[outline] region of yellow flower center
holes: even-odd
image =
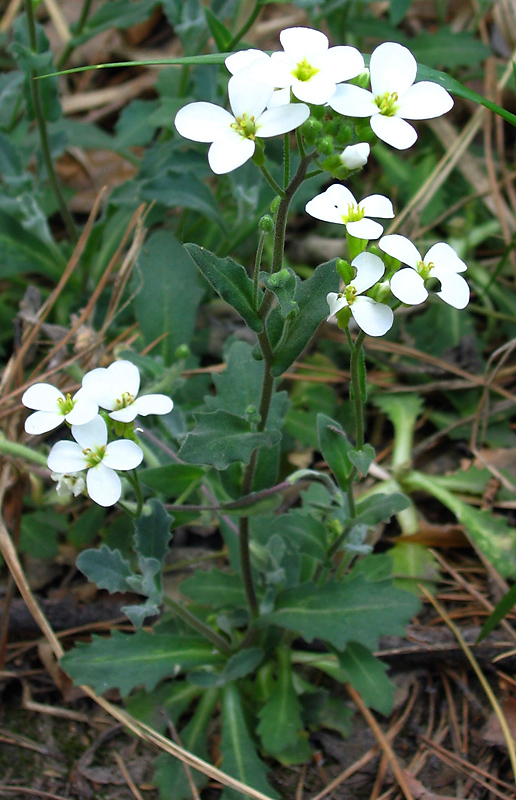
[[[87,448],[82,451],[85,456],[87,460],[87,467],[90,468],[94,467],[99,464],[103,459],[105,454],[106,446],[102,446],[97,448],[93,451],[91,448]]]
[[[255,139],[256,129],[255,116],[248,117],[247,113],[244,113],[242,117],[237,117],[230,127],[235,130],[244,138]]]
[[[65,416],[69,413],[74,409],[75,404],[71,397],[70,393],[67,393],[66,398],[58,398],[59,413]]]
[[[422,260],[417,263],[416,267],[418,274],[422,277],[424,281],[428,280],[434,267],[434,265],[431,261],[429,264],[425,264]]]
[[[365,211],[358,205],[352,205],[350,204],[346,215],[342,215],[342,219],[344,224],[350,222],[359,221],[363,219],[365,215]]]
[[[349,285],[344,290],[343,294],[349,306],[351,306],[355,300],[357,295],[357,291],[355,286]]]
[[[306,58],[301,61],[297,63],[295,68],[291,74],[298,80],[302,82],[309,81],[313,76],[317,74],[320,70],[307,62]]]
[[[115,410],[120,410],[129,406],[133,404],[135,400],[134,396],[128,392],[124,392],[121,397],[116,399],[115,404]]]
[[[375,102],[379,110],[381,115],[388,116],[394,116],[398,107],[398,100],[399,100],[397,92],[390,93],[386,92],[382,95],[375,96]]]

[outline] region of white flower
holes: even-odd
[[[175,117],[175,124],[178,131],[184,137],[195,141],[212,143],[208,153],[208,159],[211,169],[217,174],[227,173],[241,166],[254,155],[256,137],[267,138],[292,131],[304,122],[310,114],[309,108],[304,104],[285,104],[266,110],[267,106],[273,95],[274,88],[249,79],[248,69],[242,69],[231,78],[228,85],[229,99],[233,114],[218,106],[205,102],[192,103],[182,108]]]
[[[57,483],[56,492],[60,497],[67,498],[72,496],[76,497],[85,491],[86,485],[83,473],[59,473],[53,472],[50,477]]]
[[[102,418],[98,415],[86,425],[73,425],[71,431],[76,442],[60,441],[55,444],[48,457],[47,464],[53,472],[69,474],[87,470],[86,485],[90,498],[98,504],[105,507],[113,505],[118,501],[121,495],[121,481],[115,470],[130,470],[136,468],[143,460],[143,452],[135,442],[128,440],[119,440],[107,444],[107,426]]]
[[[253,63],[260,59],[270,60],[270,56],[262,51],[255,49],[248,49],[235,52],[225,59],[225,66],[233,76],[242,70],[249,68]]]
[[[413,243],[404,236],[395,234],[384,236],[377,245],[389,255],[410,266],[396,272],[391,279],[390,284],[392,293],[405,304],[417,305],[423,302],[429,296],[424,282],[430,278],[437,278],[441,285],[441,289],[437,294],[443,301],[457,309],[464,309],[469,302],[470,292],[467,282],[459,273],[465,271],[467,267],[450,245],[441,242],[432,246],[423,258]]]
[[[327,300],[330,310],[329,319],[342,309],[348,307],[356,323],[368,336],[383,336],[392,326],[394,317],[392,309],[385,304],[378,302],[363,294],[377,283],[383,275],[385,269],[382,260],[374,254],[363,252],[352,261],[352,266],[356,267],[356,276],[341,293],[328,293]]]
[[[348,145],[344,150],[340,156],[340,160],[345,167],[350,170],[355,170],[365,165],[367,162],[370,152],[370,145],[367,143],[359,143],[354,145]]]
[[[21,399],[22,404],[36,411],[25,420],[25,431],[30,434],[41,434],[52,430],[65,421],[71,424],[84,424],[90,421],[98,412],[98,404],[81,389],[72,398],[70,394],[65,395],[53,385],[44,383],[36,383],[27,389]]]
[[[114,361],[108,368],[98,368],[91,371],[84,376],[82,383],[84,391],[97,402],[99,406],[111,412],[109,416],[114,420],[126,423],[133,421],[137,415],[146,416],[150,414],[156,414],[161,415],[169,413],[173,407],[173,401],[164,394],[150,394],[137,397],[140,385],[140,376],[138,368],[127,360]]]
[[[370,125],[373,131],[379,138],[397,149],[407,149],[417,140],[417,132],[406,120],[428,119],[440,116],[452,108],[453,100],[450,94],[442,87],[436,83],[425,81],[414,84],[417,71],[417,63],[410,50],[400,44],[386,42],[375,49],[370,60],[371,92],[351,84],[340,85],[329,101],[330,106],[340,114],[355,117],[371,117]]]
[[[250,67],[251,76],[256,80],[280,89],[291,88],[295,97],[302,101],[318,105],[325,104],[335,92],[336,84],[357,76],[364,69],[364,59],[357,49],[349,46],[329,47],[329,40],[322,32],[304,27],[285,28],[280,34],[280,41],[285,51],[274,53],[268,61],[262,59],[254,61]]]
[[[367,217],[394,218],[394,212],[392,202],[385,197],[377,194],[366,197],[358,203],[349,189],[340,184],[333,184],[324,192],[307,203],[305,211],[314,217],[321,220],[345,225],[349,234],[354,237],[367,240],[379,238],[383,231],[383,226]]]

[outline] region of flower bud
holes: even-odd
[[[290,276],[288,269],[284,268],[278,272],[271,275],[268,282],[271,289],[281,287],[285,285]]]
[[[324,105],[317,105],[312,107],[311,112],[311,116],[319,120],[323,120],[326,115],[327,109]]]
[[[186,359],[191,353],[189,346],[186,344],[180,344],[176,349],[174,353],[175,359],[180,360]]]
[[[281,199],[279,196],[276,196],[271,203],[270,208],[271,213],[274,214],[277,212]]]
[[[341,146],[345,146],[351,141],[353,133],[353,129],[350,123],[346,122],[342,122],[336,137],[336,142]]]
[[[311,116],[303,124],[300,129],[305,141],[309,146],[314,144],[322,129],[322,123],[318,120]]]
[[[340,128],[340,118],[332,118],[325,122],[324,127],[324,135],[334,137],[337,135]]]
[[[370,78],[370,70],[366,67],[359,75],[349,81],[349,83],[353,84],[362,88],[366,90],[369,86]]]
[[[349,307],[345,307],[339,310],[336,315],[336,319],[339,327],[342,331],[348,327],[351,316],[351,311]]]
[[[265,162],[264,143],[259,139],[255,139],[255,151],[252,157],[253,162],[259,167],[264,166]]]
[[[340,156],[341,163],[349,170],[355,170],[364,166],[367,162],[370,152],[370,145],[365,142],[353,145],[348,145],[344,150]]]
[[[265,233],[269,233],[273,232],[274,228],[274,221],[270,215],[263,215],[259,221],[259,230]]]
[[[336,269],[339,275],[342,279],[347,286],[354,277],[354,270],[350,263],[343,259],[338,258],[336,264]]]
[[[332,136],[327,136],[321,138],[317,140],[315,144],[317,152],[322,155],[328,156],[332,155],[334,149]]]

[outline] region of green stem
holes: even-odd
[[[73,34],[74,38],[79,37],[81,34],[88,18],[92,2],[92,0],[84,0],[82,7],[80,16],[74,28]],[[56,65],[57,70],[61,70],[75,48],[75,45],[72,38],[67,44],[63,52],[59,58]]]
[[[350,369],[351,383],[353,395],[353,400],[355,412],[355,446],[357,450],[361,450],[364,445],[364,409],[360,384],[359,365],[360,356],[365,336],[364,332],[360,331],[351,352]]]
[[[79,239],[74,221],[70,213],[60,187],[54,168],[49,142],[47,129],[42,106],[39,81],[35,80],[35,72],[30,69],[30,88],[31,98],[39,134],[42,156],[52,190],[56,198],[61,215],[70,238],[75,244]],[[36,28],[32,0],[25,0],[25,8],[27,19],[30,47],[34,54],[37,54],[37,41]]]
[[[255,308],[257,308],[258,302],[259,276],[265,240],[267,235],[265,231],[262,231],[259,238],[254,265],[253,280],[253,304]]]
[[[289,185],[290,181],[290,134],[286,133],[284,136],[284,179],[283,183],[285,188]]]
[[[286,196],[284,191],[269,173],[265,166],[261,165],[260,169],[263,175],[276,194],[283,198]]]
[[[254,23],[260,13],[264,0],[257,0],[250,15],[246,21],[233,36],[227,46],[227,50],[229,51],[233,50]]]
[[[20,444],[8,440],[2,432],[0,432],[0,453],[17,458],[22,458],[23,460],[37,464],[41,466],[47,466],[47,457],[36,450]]]
[[[135,514],[135,518],[140,518],[142,511],[144,501],[140,483],[138,475],[136,470],[132,470],[132,474],[127,476],[132,485],[135,492],[137,502],[137,506]]]
[[[179,603],[168,596],[164,596],[164,602],[168,607],[190,627],[198,632],[211,642],[216,648],[216,649],[229,655],[232,652],[230,646],[226,640]]]

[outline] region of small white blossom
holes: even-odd
[[[27,389],[21,399],[22,404],[35,411],[25,420],[25,431],[30,434],[41,434],[54,429],[65,421],[71,424],[84,424],[90,421],[98,412],[98,404],[81,389],[73,397],[69,394],[65,395],[53,385],[44,383],[36,383]]]
[[[453,98],[442,86],[432,82],[424,81],[414,84],[417,71],[417,62],[408,48],[396,43],[386,42],[375,49],[370,60],[371,91],[351,84],[341,84],[329,101],[330,106],[340,114],[355,117],[370,117],[371,128],[377,136],[388,144],[398,149],[405,149],[413,145],[417,138],[417,132],[407,120],[429,119],[440,116],[453,108]]]
[[[352,261],[352,266],[356,267],[356,276],[341,293],[328,293],[327,300],[330,310],[329,319],[342,309],[348,307],[356,323],[368,336],[383,336],[392,326],[394,317],[392,309],[385,304],[378,302],[364,294],[376,284],[384,274],[384,264],[379,257],[371,253],[363,252]]]
[[[424,282],[430,278],[435,278],[441,283],[441,289],[437,294],[443,301],[457,309],[464,309],[469,302],[470,292],[467,282],[459,273],[464,272],[467,267],[450,245],[441,242],[431,246],[424,259],[413,243],[404,236],[394,234],[385,236],[379,241],[378,246],[389,255],[408,265],[408,268],[402,268],[393,275],[390,282],[391,291],[402,302],[409,305],[419,305],[429,296]]]
[[[364,166],[367,162],[370,152],[370,145],[367,143],[359,143],[354,145],[348,145],[344,150],[340,156],[340,159],[344,167],[350,170],[355,170]]]
[[[121,495],[121,481],[115,470],[127,471],[136,468],[143,460],[143,452],[135,442],[128,440],[119,440],[107,444],[107,426],[102,418],[98,415],[86,425],[73,425],[71,431],[76,442],[60,441],[55,444],[48,457],[47,463],[52,472],[70,474],[86,470],[86,485],[89,496],[96,503],[105,507],[113,505],[118,501]]]
[[[361,239],[369,240],[378,238],[383,232],[383,226],[368,217],[394,218],[394,211],[391,201],[387,198],[377,194],[366,197],[359,204],[349,189],[341,184],[334,184],[325,191],[308,202],[305,211],[319,220],[345,225],[348,232],[351,236]]]
[[[229,80],[228,91],[232,114],[219,106],[205,102],[192,103],[180,109],[175,118],[175,125],[181,135],[194,141],[212,143],[208,152],[208,161],[213,172],[217,174],[225,174],[241,166],[254,155],[256,138],[267,138],[287,133],[295,129],[307,119],[310,113],[308,106],[302,103],[296,104],[284,104],[268,109],[268,104],[274,92],[274,88],[250,79],[247,69],[242,69]]]
[[[72,496],[76,497],[84,492],[86,485],[85,479],[83,473],[59,473],[53,472],[50,477],[57,483],[56,488],[56,492],[60,497],[67,498]]]
[[[349,46],[329,47],[329,41],[325,34],[319,31],[303,27],[285,28],[280,34],[280,41],[283,47],[283,52],[275,52],[267,61],[263,59],[255,60],[250,67],[251,76],[257,81],[265,83],[278,89],[291,88],[295,97],[302,101],[318,105],[325,104],[335,92],[337,84],[357,76],[364,69],[364,59],[357,49]]]
[[[112,412],[108,415],[114,420],[126,423],[133,421],[137,415],[146,416],[150,414],[156,414],[161,415],[169,413],[173,407],[173,401],[164,394],[151,394],[137,397],[140,385],[140,376],[138,368],[127,360],[114,361],[108,368],[97,368],[87,373],[84,377],[82,383],[84,391],[102,408]]]

